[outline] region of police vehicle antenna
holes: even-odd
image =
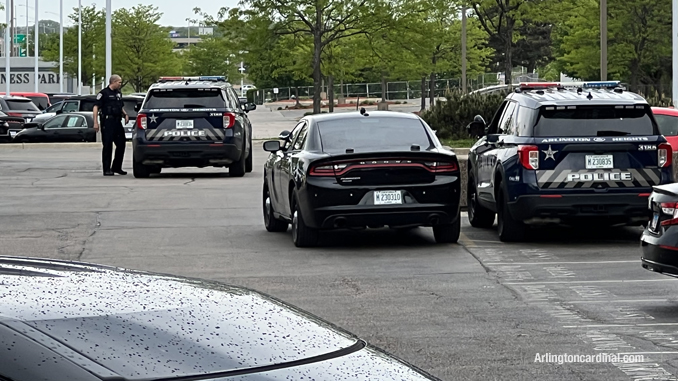
[[[365,108],[361,108],[360,111],[361,115],[366,116],[370,116],[368,115],[370,114],[366,113],[366,109]]]
[[[593,97],[590,91],[589,92],[588,96],[587,94],[587,99],[591,100],[592,98],[593,100]]]

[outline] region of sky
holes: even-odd
[[[119,8],[130,8],[139,4],[156,6],[163,15],[159,23],[164,26],[188,26],[187,18],[197,18],[192,9],[197,7],[210,14],[216,16],[221,7],[233,8],[238,6],[239,0],[111,0],[113,12]],[[59,22],[60,0],[38,0],[39,20],[49,19]],[[26,25],[26,0],[14,0],[14,5],[16,9],[15,17],[19,26]],[[62,0],[64,11],[64,25],[71,24],[67,17],[78,5],[78,0]],[[81,0],[82,6],[88,6],[95,5],[99,8],[104,8],[107,0]],[[29,14],[29,24],[34,23],[35,5],[36,0],[28,0]],[[0,11],[0,22],[5,22],[6,16],[5,11]],[[2,4],[11,3],[11,0],[0,0]]]

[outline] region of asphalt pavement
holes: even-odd
[[[0,254],[76,260],[216,280],[252,288],[274,296],[328,320],[444,380],[675,380],[678,373],[678,280],[641,269],[639,257],[639,228],[603,229],[595,226],[576,229],[550,228],[534,231],[530,243],[500,244],[495,229],[473,229],[464,217],[460,244],[437,245],[429,228],[419,228],[403,234],[386,229],[324,233],[319,248],[296,249],[289,233],[269,233],[264,229],[261,205],[262,166],[267,154],[258,146],[254,156],[255,171],[242,178],[229,178],[226,169],[170,169],[148,179],[135,179],[131,173],[131,152],[127,150],[127,176],[102,177],[99,148],[87,146],[78,148],[0,149]],[[643,363],[554,363],[535,361],[537,355],[595,355],[599,353],[644,355]]]

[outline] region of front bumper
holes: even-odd
[[[516,201],[508,203],[509,210],[514,218],[521,221],[528,221],[534,219],[559,219],[563,220],[576,219],[604,219],[628,222],[647,220],[648,216],[648,197],[651,191],[647,189],[647,193],[601,194],[575,194],[569,195],[565,194],[557,195],[549,194],[529,195],[519,196]]]
[[[189,142],[167,143],[141,143],[137,140],[133,140],[133,144],[134,160],[140,164],[151,165],[159,165],[169,167],[184,167],[195,166],[199,167],[210,166],[225,166],[239,160],[242,155],[242,149],[234,144],[216,143],[203,143]]]
[[[440,176],[434,183],[418,185],[360,186],[344,186],[328,182],[309,183],[299,191],[299,200],[305,224],[313,228],[325,229],[359,227],[374,227],[429,226],[454,223],[459,218],[460,206],[460,189],[459,178],[455,176]],[[381,205],[374,205],[374,190],[397,190],[402,192],[403,204]]]

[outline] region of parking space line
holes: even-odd
[[[486,265],[540,265],[563,264],[596,264],[619,263],[641,263],[637,260],[627,260],[625,261],[593,261],[587,262],[583,261],[577,262],[524,262],[516,263],[518,262],[498,263],[486,263]]]
[[[517,282],[501,283],[507,285],[531,285],[554,284],[579,284],[602,283],[629,283],[652,282],[666,282],[671,281],[675,282],[677,280],[673,279],[658,279],[636,280],[603,280],[585,281],[581,281],[573,279],[566,281],[560,281],[526,282]]]
[[[592,300],[570,301],[565,301],[562,303],[583,304],[590,304],[611,303],[643,303],[645,302],[650,303],[654,303],[669,302],[669,299],[645,299],[617,300],[612,299],[608,300]]]
[[[639,327],[662,326],[678,326],[678,323],[641,323],[637,324],[603,324],[585,325],[581,325],[563,326],[563,328],[604,328],[627,327]]]

